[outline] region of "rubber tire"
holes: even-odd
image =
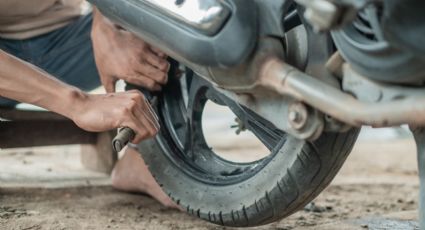
[[[326,133],[313,143],[308,143],[289,137],[273,160],[260,171],[248,179],[236,184],[224,186],[211,185],[203,183],[184,173],[172,163],[164,153],[164,148],[161,134],[154,140],[148,140],[141,143],[139,149],[149,169],[164,191],[178,204],[190,214],[218,225],[240,227],[257,226],[267,224],[281,219],[288,216],[302,208],[328,186],[343,164],[355,143],[359,130],[354,129],[346,133]]]

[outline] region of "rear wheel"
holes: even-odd
[[[329,184],[340,168],[351,150],[359,130],[352,130],[346,133],[325,133],[316,141],[311,143],[298,140],[277,129],[271,124],[249,110],[239,105],[216,91],[208,82],[187,70],[182,78],[170,77],[170,82],[159,97],[156,108],[161,124],[160,134],[153,140],[144,141],[139,147],[143,157],[153,175],[166,193],[190,214],[217,224],[229,226],[255,226],[269,223],[290,215],[301,208],[315,197]],[[202,115],[207,101],[226,106],[233,112],[249,131],[259,139],[270,152],[267,156],[254,161],[241,163],[227,160],[215,153],[206,142],[202,128]],[[170,72],[175,73],[180,72],[175,65]]]
[[[340,168],[351,150],[359,131],[355,129],[345,133],[324,133],[316,142],[307,142],[296,139],[279,130],[266,120],[218,92],[210,83],[197,76],[187,69],[179,69],[178,63],[173,63],[170,71],[169,82],[159,96],[155,108],[160,118],[161,130],[155,139],[146,141],[140,144],[140,151],[151,172],[166,193],[190,214],[217,224],[229,226],[255,226],[270,223],[294,213],[315,197],[329,184]],[[267,154],[254,160],[243,159],[237,162],[218,154],[207,142],[202,124],[202,119],[207,101],[228,107],[238,119],[241,126],[251,132],[265,147]],[[324,63],[334,50],[329,36],[325,34],[319,35],[313,33],[310,27],[301,25],[303,19],[298,17],[297,8],[292,6],[284,20],[284,29],[287,33],[283,42],[286,51],[285,58],[287,62],[308,73],[313,71],[315,75],[324,75],[328,72],[323,69]],[[183,76],[177,76],[184,72]]]

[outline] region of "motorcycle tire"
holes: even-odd
[[[156,138],[144,141],[139,146],[139,150],[151,173],[168,196],[191,215],[219,225],[239,227],[258,226],[273,222],[288,216],[302,208],[328,186],[343,164],[351,150],[359,133],[359,129],[353,129],[345,133],[324,133],[315,142],[306,142],[292,137],[273,128],[267,129],[267,132],[257,132],[258,136],[262,141],[269,140],[270,155],[264,159],[248,163],[233,163],[211,154],[212,150],[206,145],[202,131],[195,118],[199,118],[202,111],[202,106],[190,106],[201,90],[207,95],[214,94],[202,78],[194,76],[184,81],[187,88],[198,88],[197,93],[187,93],[185,103],[181,91],[181,84],[177,78],[170,76],[169,82],[158,98],[155,109],[159,116],[161,129]],[[240,120],[249,117],[259,122],[258,126],[271,127],[267,122],[249,113],[239,113]],[[210,100],[222,105],[226,103],[213,96]],[[192,107],[193,116],[189,115],[185,107]],[[182,140],[189,135],[191,141]],[[177,72],[172,68],[169,73]],[[199,101],[205,103],[205,97]],[[194,118],[188,123],[188,118]]]

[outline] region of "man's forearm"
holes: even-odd
[[[73,106],[86,95],[83,92],[76,88],[61,82],[42,70],[32,65],[12,56],[1,50],[0,51],[0,96],[16,100],[22,102],[33,104],[58,113],[68,117],[72,119]]]
[[[117,26],[108,19],[101,14],[99,10],[98,11],[96,7],[93,7],[93,21],[91,34],[92,38],[94,33],[98,33],[105,37],[109,38],[110,40],[117,32],[118,26]]]

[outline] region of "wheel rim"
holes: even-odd
[[[158,101],[157,111],[161,121],[161,135],[158,135],[157,140],[168,159],[188,175],[203,183],[220,185],[233,184],[245,180],[254,175],[264,167],[273,157],[285,142],[286,138],[286,134],[276,128],[270,123],[221,94],[207,81],[187,69],[180,79],[175,77],[181,71],[177,63],[173,63],[170,72],[170,79]],[[250,131],[269,149],[270,153],[268,156],[253,162],[246,163],[234,162],[224,159],[216,154],[213,149],[209,147],[204,137],[202,126],[202,113],[208,100],[218,104],[228,106],[233,113],[245,124],[246,128]]]

